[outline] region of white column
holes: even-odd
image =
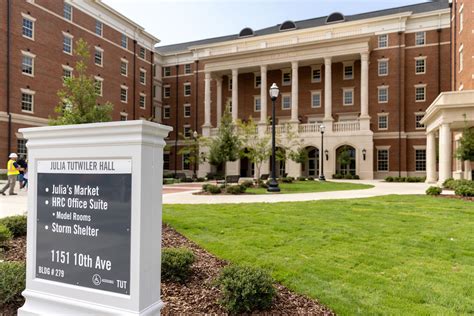
[[[232,69],[232,118],[234,122],[238,119],[238,69]]]
[[[291,73],[292,79],[291,102],[291,121],[294,122],[298,122],[298,61],[294,61],[291,63],[292,67],[292,75]]]
[[[204,124],[203,126],[207,127],[211,127],[211,76],[210,72],[205,72],[205,94],[204,98],[205,106],[205,117]]]
[[[445,123],[440,126],[439,133],[439,178],[438,183],[443,183],[447,179],[452,177],[452,137],[450,128],[449,124]]]
[[[436,141],[435,132],[433,131],[428,133],[427,132],[426,154],[426,171],[427,175],[426,179],[426,183],[435,183],[437,179],[436,172]]]
[[[216,78],[217,89],[216,94],[217,100],[216,104],[217,110],[216,108],[217,122],[217,128],[220,124],[220,123],[222,115],[222,77],[217,77],[219,78]]]
[[[267,95],[268,91],[267,84],[267,65],[263,65],[259,68],[261,68],[261,74],[260,72],[261,77],[260,98],[261,106],[260,119],[260,123],[262,124],[266,124],[267,122]]]
[[[324,60],[325,67],[324,84],[324,120],[323,118],[325,128],[328,133],[332,132],[333,123],[332,112],[332,57],[325,57]]]
[[[361,118],[368,118],[368,105],[369,85],[368,81],[369,75],[369,54],[367,53],[361,53],[361,114]]]

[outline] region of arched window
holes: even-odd
[[[296,29],[296,24],[292,21],[286,21],[282,23],[280,27],[280,31],[283,31]]]
[[[345,20],[345,18],[343,14],[338,12],[336,12],[329,15],[326,20],[326,24],[342,22],[346,21]]]
[[[251,28],[247,27],[241,30],[239,34],[239,38],[244,37],[254,36],[254,32]]]

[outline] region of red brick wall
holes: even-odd
[[[455,24],[452,30],[453,42],[456,44],[452,46],[453,60],[453,65],[452,69],[453,81],[453,86],[452,90],[458,90],[462,83],[464,90],[470,90],[474,89],[474,80],[472,76],[474,75],[474,62],[472,57],[474,56],[474,12],[473,14],[474,5],[472,0],[453,0],[452,13],[454,17],[453,23]],[[463,45],[464,59],[462,72],[460,71],[459,50],[462,44]],[[463,7],[463,26],[461,31],[460,20],[460,8]],[[454,87],[454,79],[456,84]]]

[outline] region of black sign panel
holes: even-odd
[[[131,165],[131,160],[110,160],[99,163],[86,164],[66,167],[61,169],[57,161],[42,161],[38,168],[37,197],[36,277],[68,284],[129,295],[130,289],[130,265],[131,199],[131,177],[130,168],[121,168],[125,164]]]

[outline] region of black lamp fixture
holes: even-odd
[[[365,148],[362,150],[363,158],[364,162],[366,159],[366,154],[367,152]]]
[[[324,137],[325,127],[322,123],[320,126],[321,138],[321,154],[324,152],[326,155],[326,160],[327,158],[327,149],[325,152],[324,147]],[[319,179],[320,181],[324,181],[326,180],[324,174],[324,159],[321,158],[323,157],[320,157],[321,161],[321,169]]]
[[[327,161],[329,157],[329,152],[327,149],[324,151],[326,160]]]
[[[272,101],[272,155],[271,162],[272,164],[271,177],[268,182],[268,187],[267,192],[280,192],[280,187],[279,189],[278,183],[276,179],[276,161],[275,156],[276,158],[275,141],[275,102],[278,97],[279,93],[279,89],[275,82],[273,83],[269,90],[270,97]]]

